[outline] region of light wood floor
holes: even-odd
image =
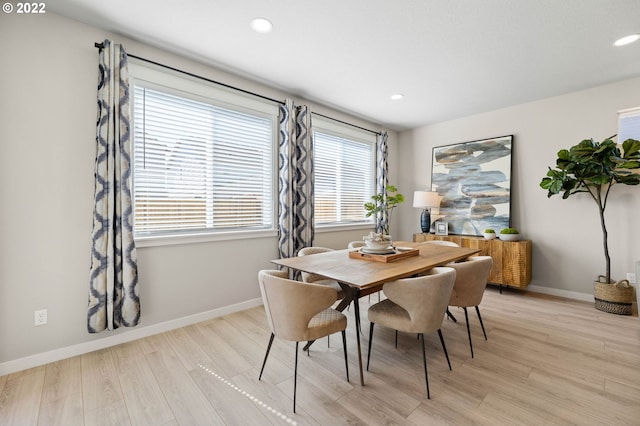
[[[365,387],[359,387],[353,317],[350,311],[347,341],[351,382],[346,383],[340,334],[332,336],[330,349],[325,338],[312,346],[311,356],[300,355],[296,415],[292,410],[294,344],[275,340],[262,381],[257,379],[269,335],[264,312],[261,307],[10,375],[0,377],[0,425],[214,425],[284,425],[288,424],[413,425],[450,424],[525,425],[640,425],[640,318],[597,312],[591,304],[510,290],[500,295],[496,288],[488,288],[481,309],[489,341],[484,341],[475,313],[470,312],[475,358],[470,358],[463,311],[453,310],[460,322],[444,321],[443,330],[453,369],[449,372],[437,335],[427,337],[427,353],[432,400],[426,400],[420,347],[415,335],[400,334],[398,348],[394,348],[393,331],[376,327],[370,371],[365,373]],[[366,358],[369,325],[363,312],[363,350]],[[366,297],[361,301],[364,313],[369,302]]]

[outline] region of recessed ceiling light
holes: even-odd
[[[393,100],[400,100],[404,98],[404,94],[398,93],[399,94],[394,94],[390,96],[390,99]]]
[[[618,46],[616,47],[627,45],[636,41],[640,40],[640,34],[637,33],[635,34],[628,35],[619,39],[614,42],[614,46]]]
[[[259,33],[268,33],[272,30],[273,26],[272,22],[269,20],[265,18],[260,17],[258,18],[254,18],[250,23],[251,28],[255,31]]]

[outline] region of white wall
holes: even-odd
[[[260,296],[256,280],[258,270],[275,266],[268,261],[277,257],[277,238],[263,238],[250,242],[238,240],[233,241],[138,248],[142,316],[140,327],[91,335],[86,332],[86,314],[91,240],[96,109],[97,51],[93,44],[108,38],[124,43],[129,53],[277,99],[285,99],[285,93],[183,58],[167,53],[48,12],[44,15],[0,15],[0,121],[0,323],[0,375],[23,368],[129,339],[206,316],[257,303]],[[339,233],[317,234],[316,244],[339,248],[369,232],[361,230]],[[307,101],[314,111],[374,130],[382,130],[377,126]],[[391,177],[395,178],[397,139],[395,132],[389,132]],[[34,310],[48,308],[49,324],[34,328]]]
[[[587,195],[579,195],[563,201],[559,195],[548,199],[546,192],[538,186],[550,166],[555,167],[556,152],[590,138],[600,141],[617,133],[617,110],[640,106],[640,77],[620,82],[486,113],[427,126],[401,133],[399,139],[400,186],[406,193],[430,187],[432,147],[512,134],[514,134],[512,181],[512,226],[519,228],[524,237],[533,241],[533,273],[532,288],[549,293],[587,298],[592,294],[594,277],[605,272],[602,237],[597,206]],[[633,272],[634,262],[640,259],[639,229],[640,205],[640,187],[619,185],[613,188],[606,211],[606,220],[609,236],[609,248],[612,261],[612,277],[618,280],[626,278],[626,272]],[[419,211],[407,205],[401,209],[401,233],[406,239],[419,230]]]

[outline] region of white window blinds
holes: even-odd
[[[269,229],[273,228],[273,117],[259,113],[224,107],[137,83],[134,87],[133,127],[134,133],[134,228],[136,236],[148,236],[185,233]]]
[[[364,203],[368,201],[374,192],[375,182],[375,137],[368,132],[356,133],[352,130],[341,134],[335,131],[330,130],[328,123],[314,118],[313,124],[314,130],[314,153],[315,193],[315,222],[317,226],[345,225],[371,222],[371,219],[365,217]]]

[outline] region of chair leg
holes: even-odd
[[[441,343],[443,350],[447,360],[450,371],[452,370],[452,369],[448,355],[448,354],[441,330],[442,329],[438,329],[438,333]]]
[[[395,330],[395,347],[397,350],[398,344],[397,346],[398,340],[398,330]]]
[[[294,375],[294,383],[293,404],[293,413],[297,412],[296,411],[295,406],[296,408],[296,400],[297,380],[297,374],[298,354],[298,348],[299,342],[296,342],[295,358]]]
[[[453,322],[457,323],[457,320],[450,311],[449,308],[447,308],[446,313],[447,317],[453,321]]]
[[[475,306],[476,312],[480,322],[484,336],[485,340],[487,340],[487,336],[485,330],[478,306]]]
[[[264,368],[266,364],[267,358],[269,354],[274,338],[274,333],[271,333],[270,339],[268,345],[265,355],[261,370],[260,372],[259,379],[260,380],[263,373]]]
[[[349,382],[349,376],[348,363],[347,356],[346,337],[346,331],[344,330],[342,330],[342,336],[344,353],[345,361],[345,366],[346,372],[347,382]]]
[[[468,315],[468,312],[466,307],[463,307],[465,315],[466,324],[467,328],[468,336],[472,358],[474,358],[474,354],[472,344],[472,342],[470,330]]]
[[[372,321],[370,324],[369,343],[367,358],[367,364],[366,369],[368,372],[369,368],[370,356],[371,355],[372,341],[373,334],[374,324]]]
[[[420,335],[422,339],[422,347],[423,361],[425,377],[426,386],[427,394],[427,398],[430,399],[429,383],[428,378],[427,363],[426,354],[425,343],[424,334],[421,333]]]

